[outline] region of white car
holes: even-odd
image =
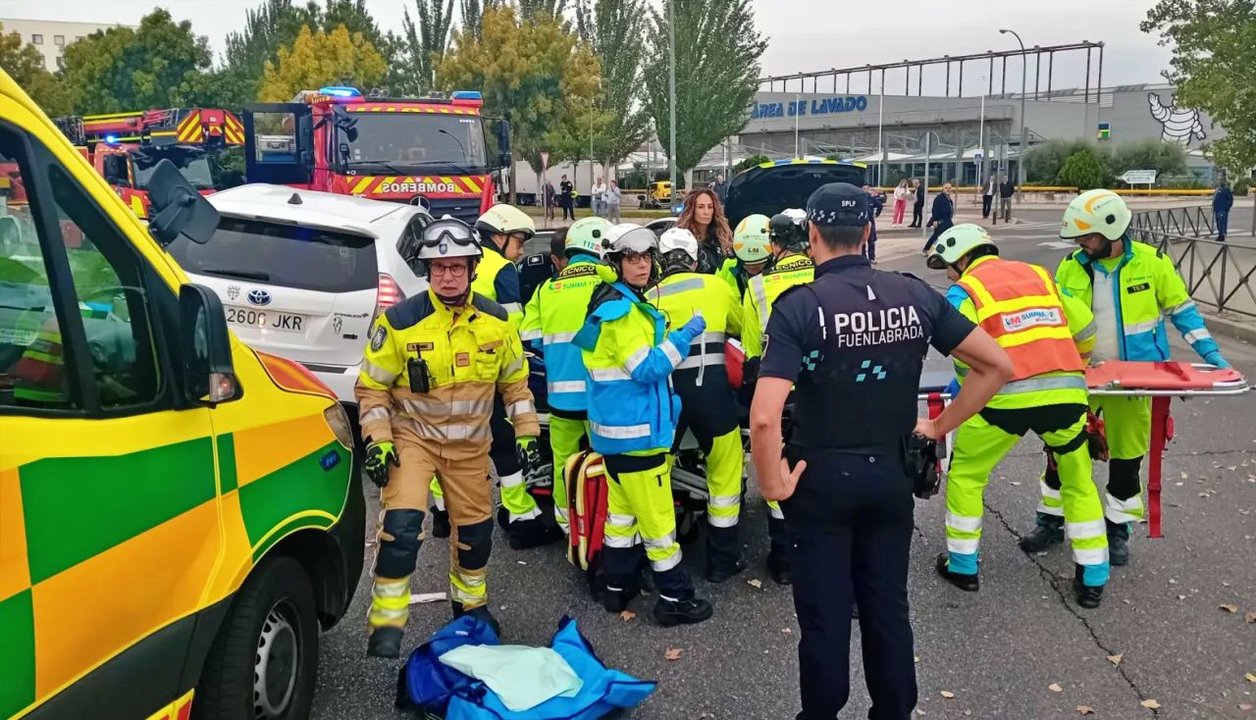
[[[394,303],[426,291],[428,285],[405,260],[415,254],[423,227],[433,219],[420,207],[266,184],[248,184],[207,196],[221,216],[218,230],[208,243],[200,246],[180,236],[168,249],[194,282],[213,288],[223,302],[227,321],[244,342],[261,351],[300,362],[326,383],[351,410],[357,406],[353,390],[373,318]]]

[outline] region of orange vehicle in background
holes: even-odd
[[[237,153],[244,143],[244,128],[239,118],[228,110],[196,108],[165,109],[90,116],[58,118],[55,123],[140,218],[147,218],[149,210],[148,184],[157,163],[164,159],[171,160],[187,180],[203,194],[243,183],[242,161],[236,160],[237,169],[232,170],[227,155],[235,147]]]
[[[482,117],[482,94],[473,90],[425,97],[393,99],[363,96],[355,87],[331,86],[299,93],[290,104],[255,104],[244,111],[246,173],[248,181],[289,185],[300,188],[419,205],[437,218],[447,214],[471,223],[495,203],[496,172],[510,165],[508,125],[505,121]]]

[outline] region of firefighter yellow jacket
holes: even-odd
[[[527,385],[528,369],[518,332],[509,323],[505,309],[475,292],[469,304],[450,310],[429,291],[391,307],[374,322],[355,391],[363,434],[373,441],[392,440],[392,427],[399,423],[410,423],[420,438],[442,443],[463,442],[482,444],[486,453],[491,440],[490,420],[494,392],[500,392],[518,438],[540,434],[533,397]],[[417,360],[425,360],[429,386],[427,392],[418,392],[418,382],[411,384],[411,370],[417,370]]]

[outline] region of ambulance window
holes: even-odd
[[[150,403],[159,396],[160,386],[151,319],[135,250],[83,189],[45,150],[36,146],[33,158],[27,158],[21,136],[0,126],[0,173],[9,178],[10,187],[0,233],[5,252],[0,263],[0,406],[49,410],[66,409],[113,412]],[[69,335],[64,345],[47,273],[47,262],[62,250],[68,263],[78,313],[72,322],[81,323],[87,344],[85,356],[75,359]],[[37,187],[51,188],[51,203],[34,191],[29,198],[21,176],[33,167],[48,180]],[[95,390],[75,392],[72,376],[85,377]],[[78,394],[95,396],[87,402]]]

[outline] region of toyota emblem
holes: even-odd
[[[411,198],[410,203],[411,204],[419,207],[426,211],[431,211],[430,201],[424,196],[420,195],[416,195]]]
[[[272,297],[268,291],[263,289],[253,289],[248,292],[247,297],[248,301],[253,305],[264,306],[270,304]]]

